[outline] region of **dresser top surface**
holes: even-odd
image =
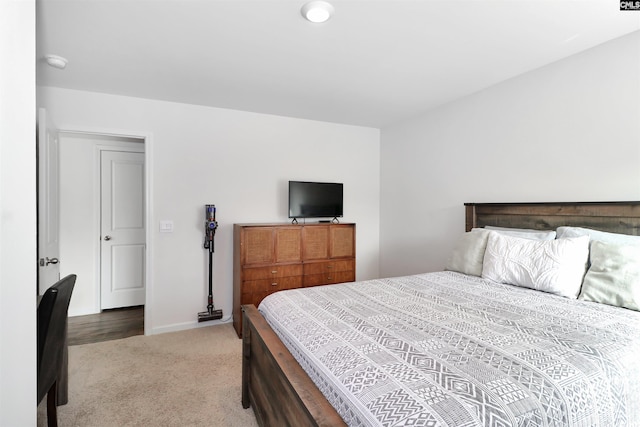
[[[355,225],[355,223],[346,223],[317,222],[313,222],[293,224],[289,222],[281,223],[235,223],[234,226],[241,227],[272,227],[276,226],[281,227],[288,226],[292,227],[313,226],[326,226],[330,225],[332,226],[349,225],[347,226]]]

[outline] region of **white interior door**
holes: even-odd
[[[38,290],[41,295],[52,285],[60,279],[59,254],[59,156],[57,131],[48,123],[46,110],[40,107],[38,114],[37,144],[38,148],[38,261],[39,266],[38,275]]]
[[[101,151],[101,309],[143,305],[145,301],[145,223],[144,200],[144,153],[115,151]]]

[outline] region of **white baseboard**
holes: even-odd
[[[82,309],[80,310],[69,310],[68,315],[68,317],[74,317],[87,315],[98,314],[101,312],[89,309]]]
[[[218,325],[230,323],[232,322],[232,316],[226,316],[221,319],[203,322],[198,322],[197,320],[190,322],[180,323],[164,326],[152,328],[150,331],[145,330],[145,335],[152,335],[180,331],[202,327]]]

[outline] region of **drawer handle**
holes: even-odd
[[[332,265],[328,265],[327,268],[330,269],[334,267]]]
[[[271,273],[273,274],[277,274],[277,270],[272,270]]]
[[[279,284],[276,282],[272,283],[271,282],[271,286],[276,286]]]

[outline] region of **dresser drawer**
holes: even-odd
[[[293,276],[289,277],[279,278],[272,280],[266,279],[262,280],[246,281],[242,283],[241,304],[253,304],[257,306],[265,297],[272,293],[282,290],[298,288],[302,287],[302,276]]]
[[[264,298],[270,294],[270,292],[265,291],[263,292],[247,293],[243,292],[241,296],[240,303],[241,305],[250,304],[254,305],[257,307]]]
[[[298,288],[302,286],[302,276],[289,276],[291,277],[274,278],[273,280],[267,279],[260,280],[244,281],[242,285],[242,294],[248,293],[267,292],[273,292],[280,290],[295,288]]]
[[[303,280],[303,284],[305,287],[321,285],[332,284],[347,282],[353,282],[355,279],[355,271],[344,271],[328,273],[319,274],[315,274],[305,275]]]
[[[353,271],[355,268],[355,261],[352,259],[346,260],[323,262],[305,263],[303,266],[303,275],[321,274],[344,271]]]
[[[302,274],[302,264],[289,264],[287,265],[275,265],[264,267],[256,267],[246,268],[242,269],[243,281],[247,281],[285,277],[292,276],[298,276]]]

